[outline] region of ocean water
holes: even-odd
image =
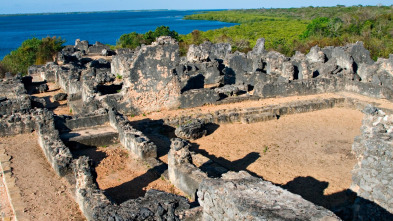
[[[57,36],[66,40],[65,45],[74,44],[76,39],[87,40],[92,44],[98,41],[105,44],[116,44],[116,40],[123,34],[133,32],[144,33],[150,30],[154,30],[158,26],[165,25],[181,34],[187,34],[197,29],[203,31],[236,25],[237,24],[214,21],[184,20],[183,16],[197,13],[200,11],[190,10],[181,11],[173,10],[164,10],[162,11],[130,11],[108,12],[83,13],[46,14],[36,15],[0,16],[0,59],[15,49],[19,47],[24,40],[34,37],[41,38],[49,36]]]

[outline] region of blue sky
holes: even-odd
[[[392,0],[349,0],[345,1],[341,0],[320,1],[310,0],[233,0],[173,0],[168,1],[158,0],[141,0],[137,1],[127,0],[0,0],[0,14],[32,13],[51,12],[99,11],[118,10],[130,10],[153,9],[236,9],[259,8],[283,8],[309,6],[334,6],[338,4],[349,6],[362,4],[363,5],[375,5],[379,4],[386,5],[391,5],[393,4]]]

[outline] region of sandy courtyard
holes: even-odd
[[[185,196],[184,194],[158,174],[157,174],[153,168],[149,168],[142,160],[137,159],[128,153],[128,151],[121,147],[121,144],[114,144],[114,145],[95,148],[90,148],[73,152],[74,156],[83,155],[89,156],[94,162],[97,175],[97,182],[100,189],[104,190],[105,195],[117,203],[121,203],[130,199],[135,199],[141,196],[144,196],[147,190],[152,189],[160,190],[166,192]]]
[[[286,188],[301,195],[305,198],[311,200],[320,205],[328,207],[336,204],[343,200],[343,191],[349,188],[351,183],[351,171],[357,162],[350,150],[355,137],[360,134],[360,127],[363,116],[361,112],[349,109],[335,108],[315,112],[283,116],[278,120],[249,124],[221,124],[212,134],[194,141],[196,147],[194,151],[203,153],[228,168],[235,170],[246,170],[276,184],[282,185]]]

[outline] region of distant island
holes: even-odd
[[[134,12],[146,12],[173,11],[199,11],[204,12],[213,11],[217,11],[228,10],[226,9],[205,9],[201,10],[189,9],[180,10],[172,9],[147,9],[145,10],[119,10],[99,11],[90,11],[70,12],[52,12],[34,13],[30,13],[10,14],[0,14],[0,17],[9,16],[20,16],[39,15],[45,15],[64,14],[83,14],[102,13],[111,13]]]

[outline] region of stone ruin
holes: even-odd
[[[234,122],[251,123],[276,119],[283,115],[307,112],[335,107],[347,107],[364,111],[362,134],[355,139],[353,146],[358,162],[354,169],[351,190],[358,196],[345,217],[354,220],[391,220],[393,211],[393,181],[392,142],[393,110],[372,107],[366,102],[350,98],[320,99],[254,108],[224,110],[196,116],[181,116],[163,119],[162,125],[178,125],[175,133],[179,138],[172,139],[169,146],[167,179],[191,198],[197,200],[198,206],[191,205],[186,198],[154,190],[148,191],[145,196],[118,204],[114,203],[98,187],[90,159],[84,156],[74,160],[69,146],[80,148],[118,142],[133,155],[156,167],[165,164],[157,159],[157,145],[139,130],[135,129],[125,116],[165,110],[171,110],[270,98],[344,92],[349,92],[366,96],[370,98],[393,100],[393,54],[388,59],[380,58],[374,62],[361,42],[340,47],[313,47],[307,55],[297,52],[293,57],[287,57],[277,52],[264,50],[264,39],[259,39],[253,50],[248,53],[232,52],[231,44],[213,44],[209,42],[190,46],[186,57],[180,57],[178,43],[169,37],[160,37],[151,45],[144,45],[134,50],[126,49],[111,50],[105,45],[98,43],[91,45],[86,41],[77,40],[74,46],[67,46],[57,55],[57,61],[28,68],[29,76],[10,77],[0,80],[0,136],[8,136],[36,131],[39,145],[48,161],[58,176],[66,178],[75,188],[74,197],[87,220],[341,220],[333,212],[307,201],[299,196],[243,171],[235,173],[190,150],[188,140],[206,135],[205,125],[211,123],[217,124]],[[47,91],[46,81],[56,83],[65,93],[56,95],[56,100],[66,100],[74,116],[56,115],[45,107],[45,100],[29,96],[27,89],[34,85],[36,93]],[[106,132],[77,137],[69,134],[91,127],[106,127]],[[44,81],[37,84],[32,81],[32,76],[40,76]],[[93,55],[102,57],[93,59]]]

